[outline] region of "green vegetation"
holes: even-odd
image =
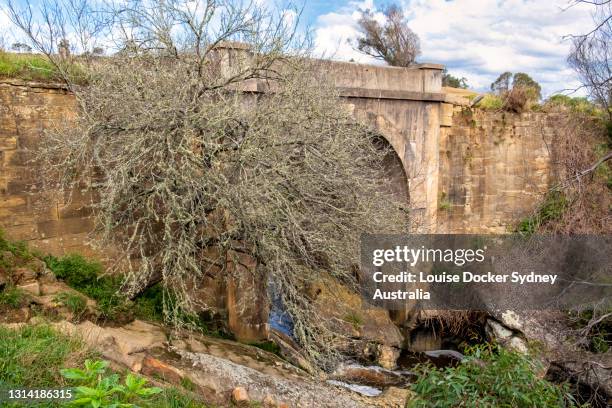
[[[603,163],[597,168],[594,175],[604,181],[608,189],[612,189],[612,166],[609,161],[604,163]],[[595,146],[595,154],[598,160],[605,156],[611,149],[610,144],[612,143],[608,142],[606,143],[600,143]]]
[[[161,322],[164,320],[164,312],[163,308],[165,296],[163,286],[159,283],[148,288],[144,291],[135,299],[134,310],[135,316],[142,319],[151,320]]]
[[[160,408],[213,408],[196,397],[190,395],[174,387],[163,389],[145,387],[147,381],[128,373],[120,383],[118,375],[107,371],[108,362],[91,360],[97,357],[95,353],[88,350],[80,339],[64,335],[47,325],[24,326],[18,329],[9,329],[0,326],[0,387],[16,386],[30,388],[62,388],[76,385],[77,401],[67,404],[56,402],[42,402],[30,405],[40,408],[56,408],[61,406],[98,407],[110,407],[108,401],[117,400],[129,407],[136,403],[141,407]],[[17,408],[24,406],[19,404],[3,405]],[[81,366],[85,369],[65,368],[76,366]],[[94,405],[96,400],[104,402],[100,405]]]
[[[253,346],[261,349],[268,352],[275,354],[279,356],[282,356],[280,347],[275,343],[272,341],[265,341],[261,342],[256,342],[248,343]]]
[[[467,78],[463,77],[457,77],[449,73],[445,67],[443,73],[442,82],[442,86],[449,87],[464,89],[468,89]]]
[[[491,94],[486,94],[480,102],[478,102],[478,107],[489,110],[501,110],[504,106],[504,102],[502,98],[498,96]]]
[[[0,306],[8,306],[13,308],[17,308],[21,306],[24,297],[24,293],[20,289],[13,286],[6,286],[0,293]]]
[[[84,297],[74,293],[66,292],[60,292],[54,297],[54,301],[58,302],[68,308],[72,312],[74,320],[79,320],[80,318],[85,312],[87,308],[87,303]]]
[[[18,78],[25,80],[52,81],[58,79],[58,74],[56,69],[52,63],[43,55],[31,54],[25,54],[9,53],[0,51],[0,77]]]
[[[472,407],[477,400],[479,407],[487,408],[510,407],[516,408],[547,407],[575,407],[576,403],[566,387],[553,384],[539,377],[537,373],[541,368],[533,359],[497,346],[485,345],[468,349],[468,359],[457,366],[439,369],[429,365],[422,365],[417,368],[418,378],[411,388],[416,394],[415,398],[408,401],[407,406],[411,408],[424,407],[452,408],[459,407]]]
[[[546,102],[547,105],[552,106],[562,106],[570,109],[576,112],[582,113],[590,115],[599,115],[601,112],[601,110],[585,97],[570,97],[566,95],[552,95]]]
[[[121,406],[127,408],[149,405],[152,396],[161,392],[159,387],[145,387],[147,380],[128,373],[121,383],[119,374],[107,372],[108,362],[99,360],[98,361],[86,360],[84,369],[72,368],[60,370],[61,374],[75,385],[75,399],[69,404],[73,406],[91,408],[113,408]]]
[[[16,330],[0,327],[0,385],[27,387],[50,387],[54,388],[66,386],[66,382],[59,373],[59,368],[68,364],[79,364],[87,357],[91,355],[80,340],[60,334],[49,326],[39,325],[41,326],[25,326]]]
[[[517,229],[519,233],[529,236],[533,234],[539,229],[539,227],[551,221],[557,220],[561,217],[568,206],[568,201],[565,195],[562,191],[554,190],[547,194],[543,202],[540,206],[536,214],[521,221]]]
[[[5,238],[4,231],[0,228],[0,267],[7,267],[11,265],[5,265],[4,263],[9,261],[4,258],[3,252],[9,252],[14,256],[19,258],[23,260],[30,260],[32,257],[32,255],[28,249],[27,244],[22,241],[10,241]]]
[[[446,192],[442,192],[440,195],[439,204],[438,208],[442,211],[447,211],[451,209],[452,205],[448,197],[447,196]]]
[[[57,82],[63,80],[59,70],[47,57],[41,54],[29,54],[11,53],[0,51],[0,78],[15,78],[30,81]],[[63,68],[75,83],[86,83],[86,73],[83,65],[75,62],[66,62]]]
[[[47,265],[53,272],[55,276],[76,290],[96,301],[99,310],[103,318],[116,321],[127,320],[135,317],[140,319],[164,322],[164,304],[171,304],[174,300],[171,294],[165,292],[161,284],[154,285],[144,291],[132,302],[120,293],[123,279],[119,276],[104,275],[104,267],[98,262],[89,260],[78,254],[71,254],[58,258],[50,255],[44,258]],[[192,328],[206,335],[229,339],[235,338],[220,328],[214,327],[201,316],[182,314],[182,320]],[[79,300],[75,299],[64,298],[62,302],[69,308],[79,308]]]
[[[125,298],[120,295],[118,291],[121,286],[121,278],[116,276],[103,275],[103,266],[98,262],[89,260],[78,254],[72,254],[57,258],[53,256],[48,256],[44,259],[47,265],[52,271],[57,278],[62,280],[75,289],[96,301],[99,310],[105,318],[114,319],[118,317],[120,313],[125,312],[128,308]]]
[[[360,329],[363,326],[364,322],[362,316],[357,313],[353,311],[350,311],[344,318],[345,322],[351,323],[356,330]]]
[[[174,387],[170,387],[162,389],[162,392],[154,396],[153,397],[150,402],[150,406],[156,408],[213,408],[213,406],[209,405],[192,395],[189,395]]]

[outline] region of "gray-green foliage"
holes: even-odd
[[[358,260],[358,239],[362,232],[395,232],[408,228],[403,207],[389,196],[381,166],[386,151],[374,143],[375,135],[353,120],[349,111],[342,106],[322,66],[291,53],[293,33],[281,22],[238,9],[225,16],[229,37],[222,38],[201,19],[200,24],[185,24],[185,16],[174,9],[165,14],[140,7],[134,16],[150,15],[164,21],[153,28],[136,18],[128,21],[155,41],[158,48],[129,47],[111,59],[91,65],[89,87],[76,90],[80,111],[77,121],[59,132],[51,132],[40,155],[53,178],[69,190],[76,185],[91,187],[101,199],[96,208],[97,226],[103,241],[122,251],[130,271],[125,290],[133,295],[158,278],[173,293],[169,316],[179,317],[198,309],[206,309],[212,300],[192,295],[207,273],[225,280],[229,272],[223,265],[232,250],[247,252],[258,261],[254,281],[273,282],[294,322],[295,334],[313,361],[323,365],[330,362],[335,336],[329,324],[316,317],[309,299],[304,294],[306,288],[322,271],[348,283],[353,282],[352,267]],[[187,45],[162,28],[175,25],[192,32]],[[230,38],[249,40],[248,46],[218,42]],[[166,2],[158,2],[157,7],[168,7]]]

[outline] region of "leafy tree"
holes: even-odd
[[[534,100],[538,100],[541,99],[541,86],[526,73],[515,73],[513,79],[513,89],[521,87],[521,88],[528,89],[530,93]]]
[[[510,90],[510,87],[513,75],[511,72],[503,72],[491,85],[491,91],[499,95]]]
[[[12,50],[18,52],[31,52],[32,50],[32,48],[28,45],[24,43],[20,42],[15,42],[17,43],[13,43],[11,47]]]
[[[409,28],[407,20],[401,8],[396,5],[389,5],[384,10],[385,23],[381,25],[376,19],[374,13],[370,10],[363,11],[360,19],[358,23],[361,31],[361,36],[357,40],[357,49],[362,52],[375,58],[383,60],[393,66],[407,67],[415,62],[416,58],[420,53],[420,42],[418,36]]]
[[[541,100],[541,86],[526,73],[521,73],[503,72],[491,85],[491,91],[502,98],[505,108],[511,111],[520,112],[526,108],[529,104]]]
[[[460,78],[448,73],[446,67],[443,72],[442,85],[448,87],[468,89],[467,78],[463,77]]]

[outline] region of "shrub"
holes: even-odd
[[[546,102],[547,105],[555,107],[560,106],[568,108],[576,112],[580,113],[584,113],[590,115],[596,115],[602,112],[594,105],[594,104],[584,97],[571,97],[564,95],[559,94],[551,96]]]
[[[500,110],[503,108],[504,104],[503,100],[499,97],[495,95],[490,94],[486,94],[480,102],[478,102],[478,107],[489,110]]]
[[[59,258],[49,256],[44,259],[47,265],[53,272],[57,278],[63,280],[69,285],[77,289],[81,289],[87,287],[96,281],[98,276],[103,270],[102,265],[96,262],[90,261],[86,259],[82,256],[77,254],[72,254]]]
[[[184,323],[178,318],[210,307],[215,301],[196,289],[216,265],[222,265],[236,253],[246,253],[258,263],[252,272],[263,298],[266,284],[275,285],[285,308],[295,322],[293,335],[311,361],[326,367],[338,355],[334,347],[343,335],[332,322],[316,315],[303,287],[327,273],[344,282],[355,284],[351,266],[359,260],[359,238],[363,232],[404,232],[412,227],[406,203],[395,199],[382,165],[391,149],[376,143],[380,137],[365,124],[357,123],[349,109],[339,108],[341,102],[326,62],[306,58],[308,51],[297,32],[297,21],[255,2],[240,2],[234,7],[209,7],[207,2],[172,2],[130,2],[128,9],[90,11],[103,19],[110,10],[116,28],[128,25],[143,35],[118,40],[121,51],[88,66],[88,87],[73,86],[71,78],[63,78],[76,97],[79,113],[64,129],[46,133],[37,155],[47,179],[66,193],[85,186],[102,199],[95,207],[100,244],[116,247],[124,259],[139,259],[131,263],[124,289],[131,298],[159,280],[177,300],[166,314],[176,324]],[[21,13],[11,12],[12,19],[41,50],[56,49],[57,43],[29,25],[27,7]],[[174,27],[168,33],[147,22],[163,17],[163,27]],[[231,278],[232,268],[224,268],[216,274],[220,279]],[[176,10],[188,8],[195,21],[188,21]],[[243,297],[238,307],[249,307],[250,297]],[[249,92],[254,85],[263,91],[260,97]],[[239,45],[227,40],[243,40]]]
[[[521,86],[519,87],[514,86],[511,90],[507,92],[502,95],[503,101],[503,109],[510,112],[521,113],[524,111],[529,109],[531,104],[534,100],[533,93],[533,89]]]
[[[68,285],[95,300],[103,317],[114,318],[121,312],[127,309],[126,300],[119,292],[122,280],[121,277],[116,276],[102,275],[103,269],[101,264],[95,261],[88,260],[82,256],[77,254],[71,254],[60,258],[48,256],[45,259],[46,264],[53,272],[57,278],[65,281]]]
[[[543,202],[533,216],[526,218],[520,222],[517,231],[524,235],[531,235],[536,232],[537,232],[540,227],[549,222],[557,220],[562,216],[568,205],[567,199],[564,193],[558,190],[553,190],[547,194]]]
[[[555,385],[539,377],[536,372],[542,368],[533,359],[497,346],[485,345],[469,349],[467,359],[457,366],[439,369],[429,365],[422,365],[417,368],[418,378],[411,388],[417,395],[406,405],[411,408],[424,407],[452,408],[461,407],[511,407],[516,408],[547,407],[576,407],[574,400],[565,387]]]

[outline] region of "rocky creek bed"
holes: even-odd
[[[356,336],[365,334],[368,342],[377,339],[390,353],[372,353],[374,357],[389,356],[376,366],[360,360],[346,361],[329,374],[313,373],[298,367],[299,355],[287,359],[253,346],[229,340],[169,329],[154,323],[137,320],[115,327],[96,323],[96,303],[87,298],[86,309],[79,320],[64,306],[57,302],[57,293],[76,293],[73,289],[56,279],[42,264],[39,271],[20,269],[14,276],[16,287],[27,294],[27,302],[20,308],[4,311],[0,315],[0,325],[16,328],[26,325],[49,324],[62,333],[81,337],[88,346],[100,352],[103,358],[112,362],[117,369],[127,368],[151,379],[174,385],[193,384],[193,391],[221,407],[237,401],[257,401],[272,407],[403,407],[410,394],[408,387],[415,377],[412,369],[416,363],[428,362],[441,367],[460,363],[464,356],[456,350],[434,349],[448,343],[422,331],[411,339],[411,347],[418,351],[398,353],[397,327],[393,330],[392,344],[384,343],[390,334],[378,333],[382,326],[366,321],[358,328],[347,326]],[[563,316],[551,312],[525,313],[504,312],[487,316],[482,330],[489,339],[521,352],[526,352],[534,343],[539,345],[537,356],[544,364],[545,370],[540,374],[552,380],[573,382],[584,399],[592,399],[595,407],[609,405],[612,392],[612,352],[593,354],[575,347],[564,336]],[[285,335],[272,331],[273,339],[291,352],[292,347]],[[331,302],[331,298],[322,296],[320,302]],[[343,310],[329,308],[339,313],[347,313]],[[375,318],[375,310],[367,318]],[[348,307],[358,307],[347,301]],[[386,319],[382,327],[389,326]]]

